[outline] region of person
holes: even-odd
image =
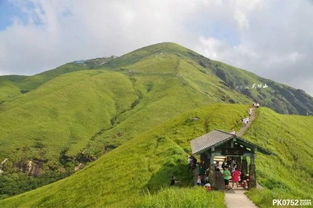
[[[176,185],[179,181],[177,180],[175,176],[172,176],[170,183],[171,187],[172,186]]]
[[[232,162],[232,158],[231,157],[227,157],[227,167],[230,167]]]
[[[215,171],[220,171],[220,165],[219,161],[216,161],[215,166]]]
[[[225,158],[222,164],[222,168],[224,171],[224,169],[227,165],[227,158]]]
[[[249,117],[253,116],[252,115],[253,109],[251,108],[249,108],[249,112],[247,113],[249,113]]]
[[[197,159],[192,155],[191,154],[188,158],[189,167],[192,169],[194,169],[196,167]]]
[[[193,164],[193,167],[191,168],[195,169],[196,168],[197,160],[193,155],[191,155]]]
[[[197,185],[201,186],[202,185],[201,176],[198,176],[197,181]]]
[[[249,177],[249,176],[247,173],[244,177],[243,175],[243,179],[241,185],[244,189],[248,189]]]
[[[227,165],[223,170],[223,175],[225,186],[225,190],[227,190],[231,189],[229,186],[229,180],[231,179],[231,175],[230,170],[229,172]]]
[[[233,170],[236,166],[237,164],[235,160],[233,158],[231,161],[231,165],[232,171],[233,173]]]
[[[243,120],[244,125],[247,125],[249,123],[250,119],[249,117],[245,118]]]
[[[204,167],[204,163],[202,164],[200,164],[199,167],[199,176],[201,181],[201,185],[203,183],[205,179],[205,175],[206,171]]]
[[[190,168],[192,165],[192,159],[190,155],[188,158],[188,164]]]
[[[234,184],[236,184],[236,188],[238,188],[238,183],[240,179],[241,172],[237,167],[234,172],[232,174],[232,180],[233,184],[232,182],[232,188],[234,188]]]
[[[236,132],[233,128],[231,132],[230,133],[230,134],[235,135],[236,135]]]
[[[205,187],[207,191],[211,191],[212,189],[211,184],[209,183],[207,183],[203,186]]]

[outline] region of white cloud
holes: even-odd
[[[13,24],[5,30],[0,32],[0,74],[14,73],[23,74],[31,74],[46,70],[70,61],[112,55],[120,55],[140,47],[158,42],[171,41],[179,43],[195,50],[213,59],[217,59],[255,72],[265,77],[291,84],[296,87],[300,87],[312,93],[313,85],[312,61],[313,53],[313,31],[309,29],[313,22],[313,4],[305,0],[294,1],[290,0],[194,0],[141,0],[137,1],[129,0],[53,0],[11,0],[27,14],[27,19],[21,20],[16,16]],[[33,6],[29,7],[30,2]]]

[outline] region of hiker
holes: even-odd
[[[199,175],[197,179],[197,185],[201,186],[202,184],[201,180],[201,176]]]
[[[236,188],[238,188],[238,183],[240,179],[241,171],[240,172],[239,168],[236,167],[235,171],[232,173],[232,188],[234,188],[234,184],[236,184]]]
[[[215,166],[215,171],[220,171],[220,165],[219,161],[216,161]]]
[[[248,189],[249,177],[249,175],[247,174],[244,176],[243,176],[241,185],[244,189]]]
[[[237,164],[237,163],[233,158],[231,161],[231,168],[235,168]],[[232,172],[233,172],[233,171],[232,170]]]
[[[231,189],[229,186],[229,180],[231,179],[231,175],[230,170],[229,172],[227,165],[223,170],[223,175],[225,186],[225,190],[227,190]]]
[[[229,169],[232,174],[235,170],[235,168],[238,166],[235,164],[233,164],[233,160],[230,167],[229,165]]]
[[[245,118],[242,120],[245,126],[248,124],[250,119],[249,118],[248,116],[247,118]]]
[[[197,161],[197,159],[192,155],[191,154],[188,158],[189,167],[192,169],[195,169]]]
[[[211,184],[209,183],[207,183],[203,186],[205,187],[207,191],[211,191],[212,189]]]
[[[170,183],[171,186],[173,186],[177,184],[178,182],[175,176],[172,176]]]
[[[231,132],[230,133],[230,134],[235,135],[236,135],[236,132],[233,128]]]
[[[205,175],[206,171],[204,167],[204,164],[200,164],[199,167],[199,176],[201,181],[201,185],[202,185],[205,179]]]
[[[222,169],[224,169],[227,165],[227,158],[225,158],[222,164]]]
[[[253,116],[252,115],[253,109],[251,108],[249,108],[248,114],[249,112],[249,117]]]

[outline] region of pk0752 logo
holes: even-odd
[[[309,199],[299,199],[301,200],[297,199],[273,199],[272,201],[272,205],[275,206],[308,206],[312,205],[311,200]]]

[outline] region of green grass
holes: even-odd
[[[153,195],[149,194],[141,199],[139,199],[136,205],[130,205],[130,207],[147,208],[186,208],[184,207],[193,208],[215,208],[217,207],[222,208],[226,207],[224,204],[224,196],[222,192],[218,192],[214,191],[208,193],[207,191],[202,188],[196,187],[194,188],[170,188],[162,190],[157,194]]]
[[[172,119],[186,116],[185,112],[195,109],[194,114],[202,118],[202,114],[207,115],[206,110],[198,110],[199,107],[211,104],[216,111],[208,110],[209,116],[202,124],[194,129],[193,119],[170,129],[176,129],[163,134],[166,138],[170,135],[168,142],[184,152],[190,152],[189,139],[215,128],[229,129],[234,128],[238,129],[240,125],[239,121],[246,113],[246,107],[234,107],[239,110],[233,113],[233,107],[228,108],[227,105],[217,105],[217,103],[232,103],[251,104],[253,100],[259,100],[262,104],[284,113],[305,113],[313,110],[313,98],[301,91],[259,77],[249,72],[218,62],[210,60],[188,49],[172,43],[162,43],[142,48],[117,58],[108,58],[88,60],[82,63],[69,63],[52,70],[32,76],[0,76],[0,161],[10,158],[3,168],[5,177],[1,178],[0,197],[23,192],[51,182],[72,173],[75,166],[82,162],[91,161],[124,145],[135,138],[139,139],[146,133]],[[19,167],[25,165],[30,160],[43,160],[42,177],[35,178],[22,176]],[[236,89],[236,85],[249,85],[259,82],[266,83],[271,87],[264,90],[244,90]],[[164,173],[165,178],[170,174],[165,171],[148,184],[149,189],[157,191]],[[285,147],[292,152],[307,148],[302,142],[300,146]],[[302,133],[295,130],[294,137],[298,138]],[[280,122],[277,128],[288,125]],[[306,156],[305,161],[309,161],[311,156]],[[305,117],[298,118],[306,122]],[[295,122],[293,128],[299,124]],[[303,165],[311,166],[307,162]],[[18,184],[25,184],[21,188]],[[272,131],[268,129],[263,131]]]
[[[256,163],[258,181],[265,189],[254,190],[247,194],[255,203],[261,207],[271,207],[272,199],[313,199],[312,195],[313,187],[313,166],[312,162],[313,156],[313,141],[312,137],[313,133],[313,117],[280,115],[268,109],[262,108],[258,114],[258,118],[246,134],[246,138],[255,143],[267,148],[278,155],[269,157],[260,154],[257,156]]]
[[[174,119],[163,124],[150,131],[130,140],[89,165],[81,171],[67,178],[57,182],[23,194],[0,201],[0,207],[17,207],[22,205],[26,207],[70,207],[74,205],[78,207],[166,207],[170,206],[182,207],[205,206],[209,201],[213,207],[220,206],[224,196],[219,192],[205,193],[201,190],[190,188],[191,182],[191,173],[187,167],[187,157],[190,150],[189,141],[213,129],[221,129],[227,131],[233,128],[237,130],[242,126],[240,119],[246,115],[248,106],[242,105],[235,105],[217,104],[196,109],[182,114]],[[277,198],[306,199],[312,198],[310,194],[313,190],[311,172],[312,174],[312,141],[311,137],[313,118],[300,116],[280,115],[266,108],[261,108],[258,112],[258,117],[244,138],[249,140],[276,153],[276,156],[266,156],[259,153],[256,160],[257,176],[258,181],[265,189],[249,191],[248,195],[259,207],[271,207],[272,199]],[[168,189],[170,179],[174,174],[181,182],[176,189]],[[198,199],[194,201],[190,199]]]
[[[79,163],[93,160],[133,138],[188,110],[211,103],[230,102],[250,103],[249,99],[235,91],[228,91],[222,88],[218,78],[209,74],[204,73],[186,58],[181,57],[176,54],[155,54],[147,53],[149,56],[132,64],[112,70],[105,68],[97,70],[81,70],[80,65],[75,68],[75,64],[67,64],[57,69],[33,76],[20,79],[9,79],[21,88],[16,88],[17,94],[13,96],[13,90],[3,91],[5,95],[11,93],[12,97],[0,105],[0,159],[9,158],[4,168],[6,175],[19,171],[19,166],[27,164],[29,160],[39,159],[44,162],[42,168],[43,177],[57,172],[62,175],[70,174]],[[6,192],[2,187],[3,194],[12,193],[11,189]],[[27,93],[21,93],[18,89],[27,89]],[[26,182],[17,180],[16,183],[24,184]],[[119,61],[124,60],[124,56],[119,59],[112,59]]]
[[[247,114],[247,106],[218,104],[194,110],[183,114],[173,120],[169,121],[153,130],[127,142],[103,156],[98,160],[92,163],[82,170],[69,177],[54,183],[23,194],[0,201],[0,207],[22,206],[27,207],[70,207],[74,205],[78,207],[101,207],[105,206],[120,207],[126,206],[132,198],[137,199],[144,196],[148,189],[151,194],[157,194],[159,190],[168,186],[171,176],[175,175],[181,182],[179,186],[188,188],[191,184],[191,172],[187,166],[187,154],[190,150],[189,141],[194,138],[199,136],[208,131],[217,128],[227,130],[240,127],[240,119]]]

